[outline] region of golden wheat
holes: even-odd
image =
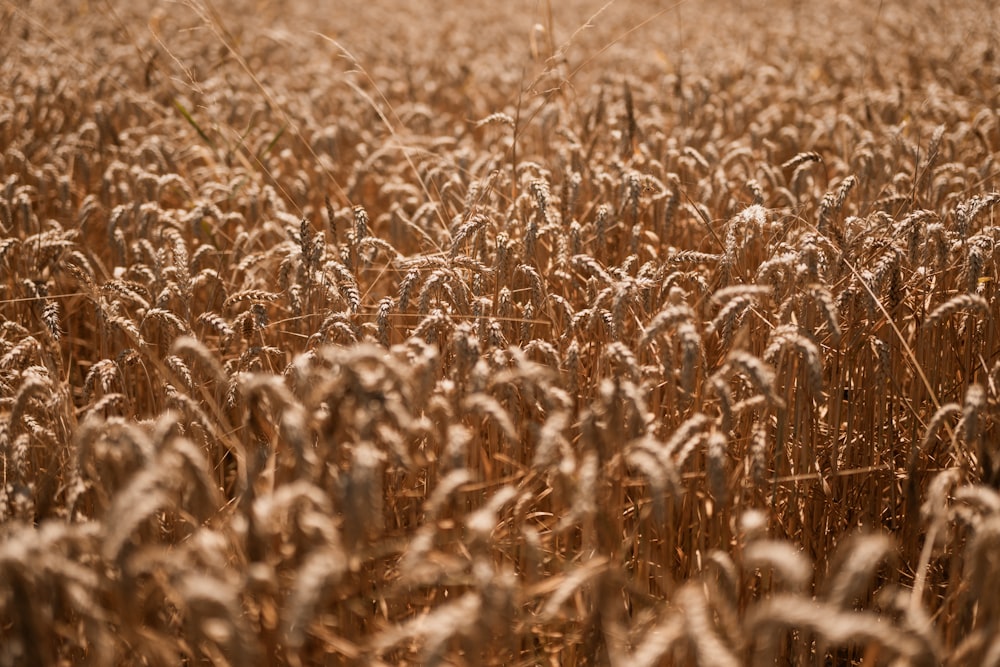
[[[739,665],[744,664],[1000,665],[1000,608],[988,584],[999,573],[1000,395],[997,55],[996,14],[986,2],[880,4],[681,2],[655,11],[637,0],[452,5],[346,2],[325,6],[188,0],[170,5],[0,2],[0,600],[0,665],[479,664]]]

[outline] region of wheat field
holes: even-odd
[[[987,0],[553,1],[468,2],[183,0],[172,2],[0,0],[0,665],[291,665],[1000,665],[1000,350],[1000,191],[1000,16]]]

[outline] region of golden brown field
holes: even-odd
[[[1000,16],[988,0],[780,0],[422,2],[104,1],[0,0],[0,666],[427,664],[458,665],[1000,665],[1000,274]]]

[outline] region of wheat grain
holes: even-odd
[[[833,574],[828,583],[827,601],[843,609],[851,608],[856,598],[860,597],[872,583],[876,576],[879,564],[891,558],[893,551],[893,546],[890,540],[883,535],[857,536],[842,545],[835,556],[835,563],[832,568]]]
[[[685,634],[694,647],[698,663],[737,667],[740,663],[734,650],[719,633],[715,625],[712,611],[702,593],[691,584],[682,588],[678,593],[679,603],[683,610]]]
[[[795,169],[803,165],[812,162],[822,162],[822,157],[819,153],[812,151],[807,151],[805,152],[800,152],[782,164],[781,167],[784,170],[788,170]]]
[[[889,625],[872,612],[856,612],[849,614],[827,606],[787,594],[780,594],[757,606],[748,622],[748,632],[759,637],[765,646],[773,642],[773,631],[788,628],[793,628],[818,634],[831,644],[859,644],[881,648],[913,665],[932,665],[937,663],[933,654],[924,653],[925,644],[913,636]]]
[[[585,664],[987,664],[995,661],[997,494],[995,321],[997,113],[988,103],[996,66],[982,5],[955,1],[945,14],[885,3],[873,28],[857,2],[814,8],[812,23],[767,7],[713,8],[712,22],[681,21],[689,9],[609,5],[580,19],[581,2],[434,7],[363,3],[317,15],[300,2],[256,9],[182,1],[163,14],[124,4],[108,20],[39,0],[0,8],[6,68],[0,68],[0,232],[0,618],[0,664],[18,664],[272,664]],[[684,49],[649,41],[674,13]],[[849,37],[868,31],[880,57],[865,59]],[[895,84],[917,71],[924,93],[918,100]],[[527,56],[516,48],[518,23],[534,27]],[[608,82],[611,71],[629,72],[625,85]],[[351,52],[329,36],[352,35]],[[787,77],[790,61],[810,76]]]
[[[817,345],[802,333],[798,326],[792,325],[781,325],[772,331],[769,343],[763,354],[764,361],[774,363],[782,349],[789,346],[793,347],[801,354],[804,359],[808,373],[808,387],[812,396],[818,396],[822,392],[823,384],[823,370],[820,351]]]
[[[963,310],[977,310],[983,313],[989,314],[989,305],[983,297],[975,294],[959,294],[938,306],[930,313],[925,321],[924,326],[931,327],[936,325],[952,316],[953,314]]]

